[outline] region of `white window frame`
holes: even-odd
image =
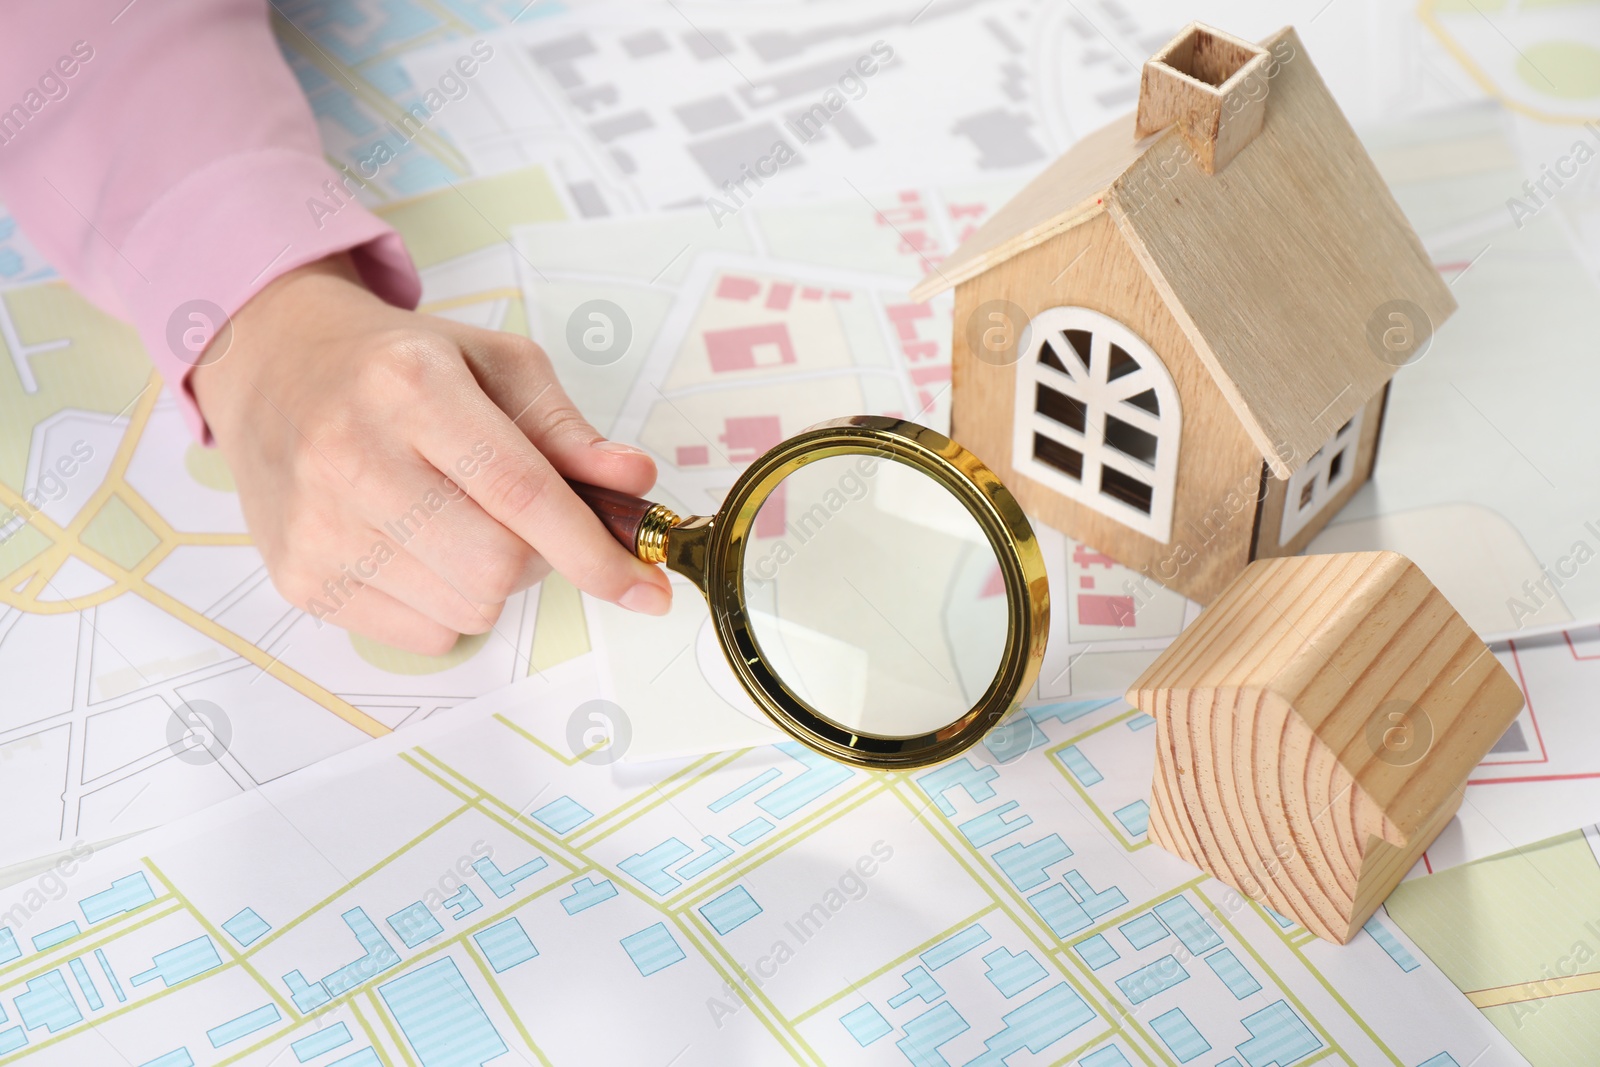
[[[1085,307],[1065,306],[1043,310],[1027,325],[1015,379],[1011,467],[1017,472],[1164,545],[1171,538],[1182,415],[1177,388],[1162,361],[1142,338],[1113,318]],[[1112,448],[1105,439],[1107,413],[1156,438],[1154,464]],[[1037,386],[1045,385],[1081,405],[1085,413],[1083,434],[1035,410]],[[1150,513],[1100,491],[1102,469],[1109,468],[1151,487]],[[1034,458],[1035,433],[1082,454],[1082,481],[1052,465]],[[1069,330],[1086,330],[1091,336],[1089,365],[1085,369],[1065,333]],[[1136,362],[1136,369],[1113,380],[1109,376],[1113,343]],[[1126,401],[1149,390],[1155,392],[1159,417]],[[1067,371],[1063,372],[1041,361],[1041,351],[1047,341]]]
[[[1295,472],[1288,480],[1278,542],[1280,546],[1286,545],[1309,525],[1350,482],[1360,461],[1360,443],[1364,407],[1327,440],[1299,471]],[[1343,455],[1338,476],[1330,478],[1329,473],[1335,457]]]

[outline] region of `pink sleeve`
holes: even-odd
[[[382,299],[413,308],[421,295],[418,275],[396,232],[352,200],[324,158],[314,117],[269,28],[267,0],[52,0],[8,5],[0,45],[0,196],[31,240],[72,284],[106,310],[133,323],[199,437],[210,438],[185,381],[195,359],[192,311],[212,304],[230,316],[272,279],[295,267],[350,249],[366,282]]]

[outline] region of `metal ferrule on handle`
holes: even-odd
[[[669,532],[682,521],[678,515],[664,505],[655,502],[644,515],[639,525],[633,548],[638,559],[651,564],[660,564],[667,562],[667,542]]]

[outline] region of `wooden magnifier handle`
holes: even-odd
[[[613,490],[575,481],[569,481],[570,488],[590,507],[612,535],[630,551],[634,551],[640,526],[654,504],[646,500]]]
[[[666,530],[679,521],[679,517],[665,506],[617,491],[571,480],[568,485],[594,512],[606,528],[624,547],[646,562],[655,563],[665,562],[664,535]],[[651,535],[641,539],[642,529]]]

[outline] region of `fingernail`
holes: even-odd
[[[669,592],[653,584],[642,582],[631,587],[620,599],[618,603],[624,608],[638,613],[655,616],[664,615],[669,611],[671,598]]]
[[[622,455],[645,455],[642,450],[624,443],[602,439],[592,445],[596,449],[605,452]]]

